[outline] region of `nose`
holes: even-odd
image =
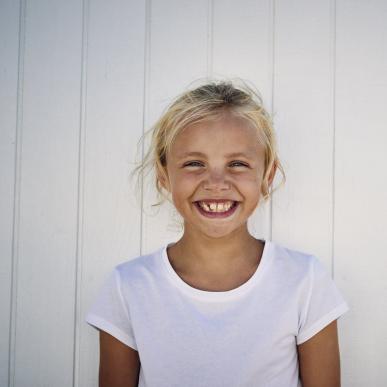
[[[203,187],[205,190],[218,191],[229,190],[230,188],[230,183],[228,180],[227,173],[225,173],[225,171],[217,169],[213,169],[209,171],[207,176],[203,183]]]

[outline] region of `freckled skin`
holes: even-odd
[[[258,205],[261,194],[261,188],[264,170],[264,148],[258,141],[256,130],[246,124],[243,120],[230,116],[225,116],[220,121],[195,124],[187,128],[178,135],[167,158],[167,171],[169,179],[165,183],[166,187],[171,193],[174,205],[184,219],[185,229],[185,235],[192,232],[201,233],[213,238],[221,238],[241,228],[247,233],[247,220]],[[209,221],[198,215],[197,210],[193,204],[194,200],[220,198],[235,200],[240,202],[238,210],[232,220],[222,219]],[[205,157],[188,157],[181,160],[180,155],[185,152],[202,152]],[[248,157],[229,158],[225,155],[238,152],[248,155]],[[230,163],[234,161],[241,161],[247,166],[239,166]],[[191,161],[195,161],[197,165],[187,166],[183,165]]]

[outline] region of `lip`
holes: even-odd
[[[199,212],[201,215],[207,218],[214,218],[218,219],[227,218],[233,215],[239,206],[239,202],[238,201],[234,201],[233,200],[234,204],[228,211],[222,212],[212,212],[212,213],[204,211],[200,206],[197,200],[193,203],[195,207]],[[213,202],[225,202],[232,201],[227,199],[217,200],[212,199],[212,201]],[[200,200],[204,202],[207,200],[202,200]],[[211,200],[208,200],[210,202]]]

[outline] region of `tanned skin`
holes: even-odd
[[[138,385],[140,366],[140,362],[138,353],[139,352],[124,344],[109,334],[101,330],[100,331],[100,355],[99,378],[99,387],[137,387]]]
[[[300,374],[303,387],[340,387],[340,364],[339,345],[337,327],[337,320],[335,320],[311,338],[298,346],[298,350]]]

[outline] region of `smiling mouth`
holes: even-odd
[[[195,201],[194,204],[201,214],[207,217],[212,218],[224,218],[232,215],[235,211],[239,203],[240,202],[234,201],[216,201],[212,202],[206,201]]]

